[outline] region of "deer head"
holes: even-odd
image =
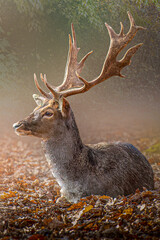
[[[17,135],[31,135],[46,139],[50,137],[51,136],[59,136],[66,126],[66,122],[69,117],[71,109],[70,108],[68,101],[64,98],[60,97],[59,99],[56,99],[55,96],[48,95],[48,97],[43,97],[33,93],[33,97],[37,105],[37,106],[29,116],[23,120],[16,123],[13,126]],[[35,82],[36,80],[36,75],[35,77]]]
[[[100,75],[96,78],[89,82],[80,76],[82,70],[85,62],[87,58],[92,52],[87,53],[79,63],[77,60],[77,56],[80,49],[81,48],[77,48],[75,31],[72,23],[71,27],[72,33],[72,39],[69,34],[69,49],[68,56],[64,78],[63,82],[60,86],[56,87],[52,87],[47,81],[46,75],[39,75],[42,81],[51,93],[47,93],[39,86],[36,75],[34,73],[34,79],[36,87],[43,96],[39,96],[34,94],[33,97],[36,102],[38,106],[34,110],[27,118],[14,124],[13,126],[15,131],[18,135],[32,135],[43,138],[48,138],[52,135],[57,136],[61,133],[66,126],[66,122],[69,121],[71,110],[70,106],[66,98],[72,95],[83,93],[87,91],[94,86],[113,76],[125,77],[121,74],[121,70],[126,66],[130,64],[131,58],[142,44],[141,43],[132,47],[126,52],[124,56],[121,60],[117,60],[118,55],[127,45],[133,39],[136,34],[138,30],[144,29],[145,28],[136,25],[132,16],[128,11],[128,15],[130,22],[130,28],[127,34],[124,34],[123,28],[123,24],[120,22],[121,28],[119,34],[115,33],[111,26],[106,23],[105,24],[108,30],[110,38],[110,44],[109,49],[102,68]]]

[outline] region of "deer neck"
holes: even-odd
[[[42,142],[46,157],[51,163],[52,164],[61,165],[65,163],[69,163],[74,161],[72,160],[81,153],[83,146],[83,144],[79,134],[79,131],[72,111],[68,120],[66,120],[65,125],[62,130],[58,135],[54,136],[52,136],[48,139]]]
[[[65,189],[69,187],[74,188],[75,176],[76,174],[76,178],[79,179],[80,175],[79,170],[77,173],[77,170],[81,164],[81,160],[80,155],[84,146],[83,146],[79,133],[74,117],[73,113],[72,112],[71,117],[68,122],[67,120],[66,126],[58,137],[54,137],[54,136],[47,140],[42,142],[42,143],[45,153],[46,158],[48,162],[51,166],[51,170],[53,175],[56,179],[61,188],[61,194],[63,195],[65,191]]]

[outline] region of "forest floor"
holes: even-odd
[[[91,196],[81,199],[77,204],[72,204],[63,199],[58,202],[56,199],[60,196],[59,191],[59,187],[50,172],[50,167],[44,157],[39,141],[25,143],[21,138],[6,137],[0,139],[0,239],[7,240],[25,240],[72,239],[153,239],[158,240],[160,236],[160,143],[160,138],[156,137],[146,137],[142,138],[138,137],[128,136],[128,140],[142,151],[147,157],[152,165],[155,176],[155,191],[149,191],[145,188],[143,192],[136,191],[136,193],[126,197],[123,196],[113,199],[107,196]],[[120,140],[127,137],[121,135]]]

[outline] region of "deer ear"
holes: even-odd
[[[60,97],[59,103],[59,107],[61,112],[64,117],[67,117],[69,115],[70,111],[70,107],[69,103],[66,99],[62,97],[61,99]]]
[[[45,100],[45,98],[36,94],[33,94],[33,98],[38,106],[42,106]]]

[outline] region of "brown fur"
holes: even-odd
[[[138,187],[142,191],[144,186],[148,189],[154,189],[153,171],[149,163],[143,155],[133,146],[127,143],[115,143],[109,144],[105,143],[92,145],[84,145],[80,137],[73,113],[66,99],[61,99],[58,107],[57,103],[52,100],[46,100],[41,107],[36,108],[27,118],[19,122],[14,125],[15,131],[20,135],[32,135],[42,138],[42,144],[45,152],[46,158],[52,166],[52,170],[53,174],[61,188],[61,194],[71,201],[76,202],[81,198],[93,194],[108,195],[112,197],[134,193]],[[53,111],[53,116],[49,117],[44,115],[48,111]]]

